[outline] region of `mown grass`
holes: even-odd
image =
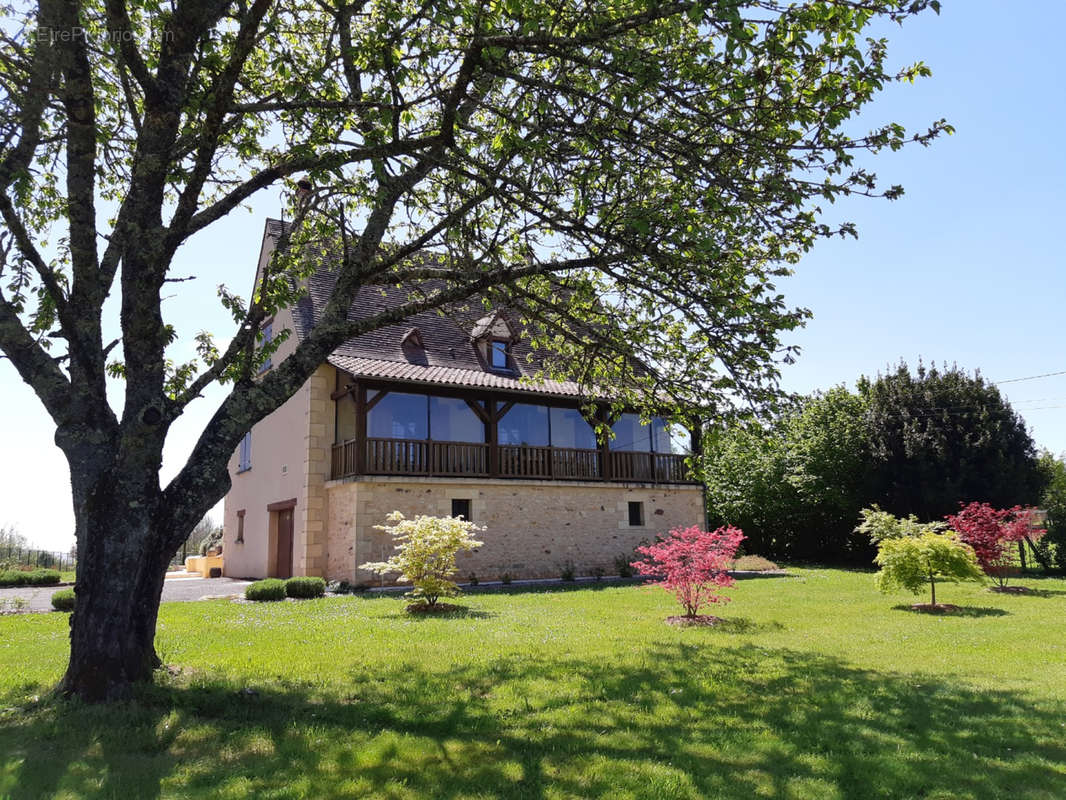
[[[468,612],[442,618],[408,618],[397,598],[348,597],[262,605],[221,601],[163,605],[159,638],[162,658],[181,669],[164,674],[134,702],[106,709],[53,701],[43,695],[61,673],[66,651],[66,615],[30,615],[0,620],[0,798],[600,798],[1066,798],[1066,581],[1031,580],[1036,596],[999,596],[975,587],[943,587],[943,599],[969,609],[961,616],[937,617],[902,611],[910,596],[878,596],[869,573],[803,568],[790,577],[739,581],[721,628],[677,629],[661,623],[676,608],[661,590],[600,585],[555,592],[475,595],[464,599]]]

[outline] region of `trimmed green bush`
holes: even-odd
[[[29,573],[30,579],[27,585],[54,585],[59,583],[61,578],[60,572],[52,569],[37,569]]]
[[[54,585],[59,583],[61,577],[58,571],[46,569],[36,569],[31,571],[10,570],[0,573],[0,587],[9,586],[35,586]]]
[[[285,583],[285,590],[288,597],[301,599],[321,597],[324,595],[326,586],[325,581],[319,577],[302,576],[289,578]]]
[[[58,591],[53,594],[51,598],[51,604],[55,610],[68,612],[74,610],[75,602],[75,593],[73,588],[66,588]]]
[[[249,600],[258,602],[271,601],[277,601],[285,599],[287,595],[286,590],[286,581],[274,578],[257,581],[249,585],[245,591],[245,597]]]

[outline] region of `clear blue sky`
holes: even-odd
[[[1066,159],[1061,138],[1066,125],[1066,89],[1061,77],[1062,32],[1066,25],[1066,3],[945,0],[942,16],[928,14],[902,28],[886,26],[892,63],[901,66],[921,58],[935,75],[912,86],[889,87],[864,116],[870,122],[896,120],[916,129],[945,116],[958,131],[930,147],[883,154],[869,164],[886,183],[903,183],[907,194],[896,202],[855,199],[829,208],[830,219],[857,221],[861,238],[825,242],[803,260],[783,287],[791,303],[811,308],[815,317],[793,340],[804,348],[799,362],[784,371],[784,388],[805,393],[873,374],[903,359],[956,363],[996,381],[1066,370],[1062,331],[1066,295],[1061,246]],[[0,361],[5,459],[0,459],[0,524],[13,524],[40,546],[65,550],[73,541],[67,470],[45,413],[8,363]],[[264,216],[277,215],[280,205],[276,191],[259,198],[253,213],[237,212],[180,251],[175,275],[197,275],[197,281],[176,285],[164,308],[186,339],[203,328],[227,336],[227,318],[216,303],[215,288],[220,281],[246,294],[253,275]],[[1028,422],[1038,446],[1066,452],[1066,375],[1008,384],[1001,387]],[[199,402],[173,430],[164,467],[164,479],[174,473],[212,409],[218,395]]]

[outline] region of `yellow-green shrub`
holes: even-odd
[[[407,596],[423,600],[429,605],[434,605],[440,597],[453,596],[459,593],[459,587],[450,579],[456,572],[456,554],[462,550],[471,550],[484,544],[472,538],[472,531],[484,529],[460,517],[436,517],[421,515],[408,520],[399,511],[388,514],[387,520],[394,524],[376,527],[391,534],[399,551],[387,561],[363,563],[360,568],[380,574],[399,573],[399,580],[413,583],[414,588]]]

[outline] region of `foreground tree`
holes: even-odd
[[[712,531],[705,531],[696,526],[671,530],[665,538],[650,545],[637,547],[635,552],[643,557],[630,565],[641,575],[655,579],[652,585],[660,586],[672,592],[685,610],[685,619],[694,620],[698,617],[700,608],[706,604],[728,602],[729,598],[720,594],[719,590],[733,585],[735,581],[728,572],[736,557],[737,550],[745,536],[739,528],[725,526]]]
[[[794,355],[780,338],[807,316],[786,306],[774,283],[820,237],[853,231],[822,222],[817,203],[850,193],[897,197],[854,163],[856,153],[930,140],[948,128],[942,121],[911,138],[896,123],[853,137],[842,126],[887,83],[928,73],[921,64],[890,74],[884,40],[863,40],[861,31],[878,17],[900,21],[938,3],[933,0],[814,0],[798,3],[685,0],[674,2],[443,3],[180,0],[170,4],[125,0],[39,0],[7,8],[0,44],[0,347],[49,412],[71,473],[80,572],[64,691],[89,699],[121,697],[159,663],[152,645],[164,572],[171,554],[229,486],[226,461],[248,428],[282,404],[343,340],[424,310],[478,295],[509,303],[538,324],[539,342],[561,352],[557,375],[611,387],[620,400],[681,418],[697,411],[719,414],[736,400],[755,407],[776,396],[777,363]],[[229,345],[220,350],[207,333],[196,336],[200,361],[173,364],[167,350],[178,334],[162,313],[161,298],[179,247],[258,193],[305,174],[309,179],[267,271],[249,301],[219,290],[236,323]],[[323,247],[338,253],[336,288],[322,320],[287,359],[258,380],[258,367],[281,340],[267,344],[261,328],[277,307],[295,301],[299,282]],[[179,473],[164,487],[158,478],[162,449],[173,422],[217,380],[231,387]],[[355,323],[345,314],[361,285],[381,282],[412,287],[409,301]],[[108,342],[104,300],[117,292],[120,337]],[[121,411],[107,403],[108,375],[124,380]]]
[[[941,522],[921,523],[913,514],[901,519],[881,509],[876,504],[871,507],[862,509],[860,513],[860,523],[853,531],[868,538],[873,546],[878,547],[885,540],[934,534],[943,532],[947,525]]]
[[[958,540],[954,532],[949,531],[942,533],[925,532],[917,535],[892,536],[881,541],[875,562],[881,567],[876,579],[878,587],[884,593],[900,587],[918,595],[928,584],[931,594],[929,606],[916,606],[923,610],[949,610],[950,606],[936,604],[936,582],[982,581],[984,576],[972,548]]]
[[[1011,575],[1017,573],[1016,558],[1016,547],[1029,539],[1038,540],[1045,532],[1041,529],[1035,529],[1031,522],[1035,509],[1016,506],[1009,509],[996,509],[986,503],[973,502],[962,506],[958,512],[946,517],[947,522],[958,535],[958,539],[972,548],[983,571],[994,580],[1000,591],[1005,589]]]

